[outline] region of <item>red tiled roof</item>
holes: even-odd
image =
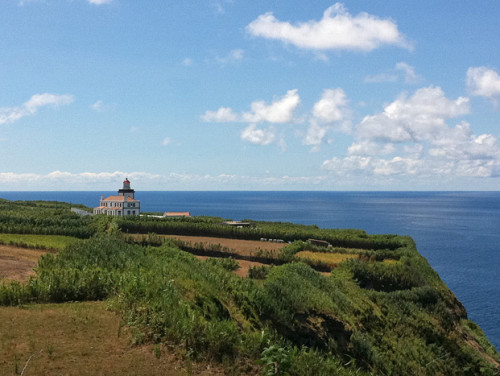
[[[113,195],[115,196],[110,196],[104,199],[103,201],[113,201],[124,202],[126,197],[127,196],[117,195]],[[128,201],[132,202],[136,202],[139,201],[135,199],[130,197],[127,197],[127,203]]]
[[[170,216],[189,217],[190,217],[190,212],[165,212],[164,215],[165,216],[169,217]]]

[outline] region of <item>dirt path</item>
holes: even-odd
[[[0,245],[0,279],[23,281],[27,280],[29,276],[34,275],[33,269],[37,263],[40,256],[46,253],[48,251],[33,249],[28,249],[5,245]]]
[[[235,250],[239,254],[245,256],[251,256],[256,254],[259,250],[268,251],[275,251],[277,252],[287,244],[283,243],[278,243],[262,241],[246,240],[234,239],[207,237],[186,236],[174,235],[162,235],[162,237],[179,239],[186,242],[210,244],[219,244],[223,247],[226,247]]]

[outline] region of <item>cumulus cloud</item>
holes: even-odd
[[[202,115],[202,120],[206,121],[207,122],[235,122],[239,121],[239,116],[235,113],[234,113],[232,109],[228,107],[222,107],[215,111],[206,111],[204,115]]]
[[[0,108],[0,124],[11,123],[16,121],[26,116],[33,115],[42,107],[49,106],[49,105],[58,106],[69,104],[73,102],[74,98],[72,95],[59,95],[47,93],[42,94],[34,94],[28,101],[17,107],[6,107]]]
[[[340,175],[360,174],[376,176],[424,176],[428,176],[450,174],[457,176],[483,176],[479,170],[474,171],[469,168],[463,168],[464,163],[445,162],[441,160],[427,160],[415,158],[396,156],[389,159],[377,158],[369,156],[350,156],[343,158],[333,158],[322,163],[322,168],[333,172]]]
[[[403,95],[385,107],[382,113],[366,116],[357,127],[355,134],[357,140],[348,148],[346,157],[337,157],[324,161],[322,168],[343,175],[387,176],[450,177],[494,177],[497,171],[500,171],[500,146],[496,137],[490,134],[473,134],[469,123],[463,121],[452,127],[446,123],[451,119],[456,118],[469,112],[468,98],[448,99],[441,89],[436,87],[418,89],[413,96]]]
[[[472,67],[468,69],[467,74],[467,78],[466,80],[468,88],[472,95],[478,96],[491,97],[500,96],[500,76],[495,70],[484,67]]]
[[[364,81],[368,83],[392,83],[402,81],[408,84],[416,84],[423,80],[415,71],[414,67],[404,62],[400,62],[395,65],[395,67],[389,72],[372,75],[365,77]]]
[[[300,98],[298,94],[298,89],[289,90],[283,97],[276,99],[269,105],[262,101],[256,101],[251,104],[251,112],[247,112],[243,114],[243,119],[247,122],[259,122],[282,123],[287,123],[292,121],[294,112],[300,103]]]
[[[473,135],[469,123],[463,122],[448,131],[447,136],[433,141],[433,147],[429,151],[429,155],[436,157],[444,157],[448,159],[459,160],[498,159],[500,159],[500,151],[496,137],[490,134]]]
[[[443,136],[447,129],[446,120],[452,118],[469,113],[469,99],[461,96],[455,100],[448,99],[440,87],[428,87],[417,90],[413,96],[403,95],[387,106],[382,113],[365,117],[357,127],[356,132],[358,138],[383,140],[391,142],[419,141]]]
[[[275,132],[273,128],[267,129],[259,129],[255,124],[251,124],[242,131],[241,136],[242,139],[251,143],[259,145],[263,145],[263,146],[271,144],[276,138]]]
[[[263,122],[276,123],[287,123],[293,121],[293,113],[300,103],[300,98],[298,94],[298,90],[294,89],[295,90],[290,90],[282,97],[276,99],[270,104],[268,104],[264,101],[255,101],[250,104],[251,111],[238,114],[228,107],[222,107],[215,111],[206,111],[202,118],[205,122],[234,122],[257,123]]]
[[[382,144],[366,140],[362,140],[364,141],[354,143],[348,147],[347,151],[348,155],[371,155],[369,156],[378,155],[382,155],[391,154],[395,151],[395,147],[393,143],[388,143]]]
[[[315,103],[312,110],[312,117],[309,121],[309,127],[303,142],[306,145],[320,145],[324,140],[327,134],[328,130],[333,129],[346,133],[350,133],[351,129],[350,114],[347,97],[343,89],[338,88],[334,89],[325,89],[322,94],[320,100]],[[317,147],[312,151],[318,151]]]
[[[328,131],[328,127],[323,127],[318,125],[316,121],[311,121],[308,128],[307,132],[303,140],[303,145],[313,146],[313,151],[319,151],[319,145],[323,143]]]
[[[162,142],[162,144],[161,142],[162,146],[169,146],[167,145],[171,144],[172,141],[170,137],[165,137]]]
[[[345,92],[340,88],[335,89],[325,89],[320,100],[314,104],[312,112],[314,117],[318,120],[325,123],[330,123],[338,121],[344,120],[346,114],[347,104],[348,103]]]
[[[370,51],[384,45],[393,45],[405,48],[410,48],[404,37],[399,31],[396,23],[388,19],[382,19],[376,16],[365,13],[361,13],[353,17],[341,3],[336,3],[324,11],[322,19],[318,21],[312,20],[294,25],[289,22],[280,21],[270,12],[261,15],[247,26],[247,31],[252,35],[277,40],[295,45],[300,48],[315,50],[353,50]]]

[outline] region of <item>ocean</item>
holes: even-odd
[[[152,192],[136,192],[136,198],[141,201],[141,210],[151,212],[178,211],[190,211],[192,215],[216,216],[236,220],[249,219],[314,224],[324,228],[360,228],[372,234],[388,234],[409,235],[416,241],[419,252],[425,257],[466,308],[470,319],[478,323],[495,346],[500,350],[500,280],[497,273],[500,263],[500,192],[305,192],[301,191],[285,192],[281,191],[265,192],[228,192],[224,191],[210,192]],[[0,192],[0,198],[12,200],[53,200],[84,204],[91,207],[97,206],[101,194],[110,195],[116,192]]]

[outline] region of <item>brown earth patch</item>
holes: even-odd
[[[178,239],[185,242],[196,243],[202,243],[206,245],[216,245],[218,244],[233,250],[237,253],[243,256],[254,256],[259,250],[266,251],[275,251],[276,253],[286,245],[285,243],[278,243],[263,241],[233,239],[209,237],[186,236],[174,235],[161,235],[161,237]]]
[[[131,336],[121,326],[119,315],[106,310],[106,302],[87,302],[83,303],[48,304],[19,307],[0,307],[0,375],[16,375],[20,374],[29,358],[33,355],[26,368],[24,375],[155,375],[179,376],[188,374],[197,375],[223,375],[224,371],[220,366],[209,364],[191,364],[181,359],[181,350],[163,347],[155,347],[151,345],[137,346],[131,345]]]
[[[240,268],[233,272],[237,275],[241,277],[248,277],[248,271],[251,266],[261,266],[265,265],[266,266],[270,266],[268,265],[263,263],[251,261],[243,260],[236,260],[240,266]],[[211,258],[207,256],[194,256],[199,259],[204,260],[209,259],[207,258]]]
[[[3,279],[23,281],[27,280],[31,276],[35,274],[33,270],[41,255],[45,254],[48,251],[35,249],[28,249],[5,245],[0,245],[0,280]]]

